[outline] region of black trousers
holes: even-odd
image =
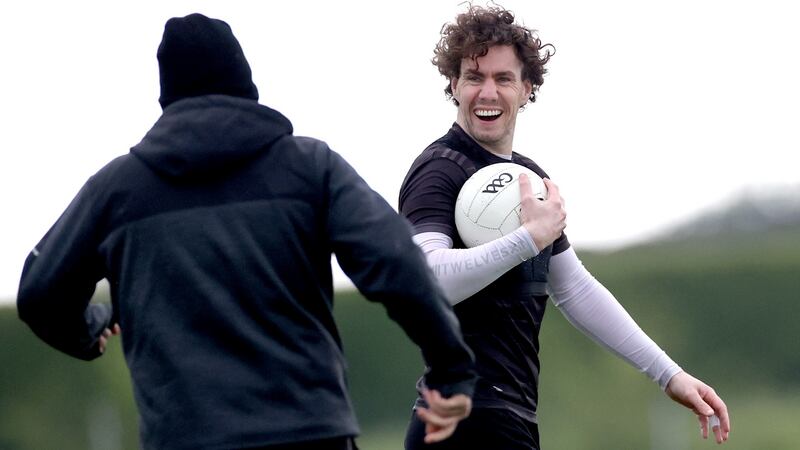
[[[425,424],[413,413],[406,437],[405,450],[540,450],[538,424],[526,420],[508,410],[492,408],[474,408],[467,419],[462,420],[451,437],[441,442],[433,444],[425,444],[423,439],[425,435]]]
[[[337,438],[284,444],[256,448],[251,450],[358,450],[352,437],[343,437]]]

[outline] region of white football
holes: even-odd
[[[466,247],[473,247],[496,239],[518,228],[521,224],[521,199],[518,181],[520,173],[527,174],[536,198],[545,199],[548,193],[541,177],[531,170],[521,165],[509,162],[492,164],[477,171],[464,183],[457,198],[455,208],[455,223],[459,234]]]

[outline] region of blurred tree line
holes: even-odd
[[[731,410],[733,429],[727,449],[800,449],[800,362],[797,303],[800,298],[800,229],[786,228],[766,234],[738,234],[643,245],[611,253],[578,252],[588,269],[616,296],[644,330],[686,370],[712,385],[722,395]],[[0,327],[3,337],[0,349],[0,449],[138,449],[137,418],[127,372],[118,342],[115,338],[106,355],[91,364],[72,359],[43,345],[17,318],[14,307],[0,309]],[[543,324],[540,420],[543,447],[547,449],[708,449],[715,443],[701,440],[694,415],[666,398],[657,385],[579,333],[550,305]],[[363,450],[401,449],[405,426],[411,413],[415,381],[424,368],[418,351],[386,316],[381,306],[365,301],[356,292],[338,292],[335,310],[349,364],[349,381],[363,431],[359,444]]]

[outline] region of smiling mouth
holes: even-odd
[[[502,115],[502,111],[498,109],[479,109],[474,111],[474,115],[480,120],[485,121],[493,121],[497,119]]]

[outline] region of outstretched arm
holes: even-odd
[[[551,258],[548,286],[552,296],[553,303],[573,325],[597,343],[619,356],[640,371],[645,373],[665,389],[670,378],[682,370],[654,341],[648,337],[612,294],[587,271],[578,258],[573,248],[569,249]]]
[[[549,287],[553,296],[553,302],[570,322],[598,343],[619,356],[657,382],[673,400],[693,410],[700,420],[703,438],[708,436],[709,423],[719,418],[719,424],[710,423],[718,443],[727,440],[730,426],[727,408],[723,402],[710,387],[685,372],[653,341],[646,335],[608,290],[604,287],[585,269],[572,248],[552,257]]]

